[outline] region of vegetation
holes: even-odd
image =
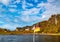
[[[39,21],[39,26],[41,26],[41,32],[48,33],[60,33],[60,14],[56,15],[52,15],[50,19],[46,21],[40,22]]]

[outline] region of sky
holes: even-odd
[[[31,26],[32,25],[39,22],[47,20],[52,16],[50,15],[59,14],[60,14],[60,0],[0,0],[0,27],[3,28],[10,29],[11,30],[15,30],[17,26],[18,27]]]

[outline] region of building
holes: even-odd
[[[28,28],[26,29],[25,30],[25,31],[29,31],[29,28]]]
[[[18,27],[17,27],[15,31],[24,31],[26,29]]]
[[[39,32],[40,31],[40,27],[37,25],[33,25],[35,26],[31,29],[35,31],[33,32]]]

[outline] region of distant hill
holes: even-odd
[[[33,26],[36,25],[34,26],[38,25],[41,29],[40,33],[41,32],[50,33],[56,33],[60,32],[60,14],[56,14],[58,15],[52,15],[49,19],[45,21],[39,22],[31,26],[22,27],[25,29],[26,28],[32,29]]]

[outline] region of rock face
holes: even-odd
[[[49,20],[44,21],[37,23],[41,28],[41,32],[44,32],[49,33],[47,32],[51,33],[55,33],[60,32],[60,14],[56,15],[52,15],[50,19],[49,17]]]

